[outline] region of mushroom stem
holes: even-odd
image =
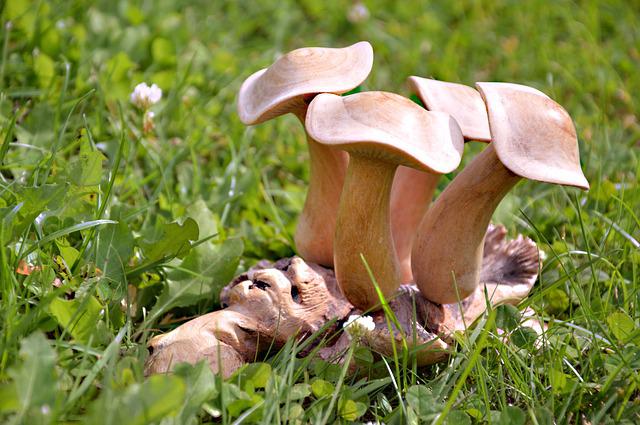
[[[358,308],[365,310],[379,304],[379,298],[366,268],[360,256],[363,255],[380,289],[385,296],[393,294],[400,284],[400,275],[398,261],[394,247],[389,220],[390,193],[397,165],[372,158],[352,154],[349,163],[339,206],[334,243],[334,261],[336,277],[346,298]]]
[[[474,291],[478,284],[483,255],[483,248],[486,231],[493,213],[500,202],[509,191],[522,178],[507,169],[498,158],[494,147],[492,143],[474,159],[447,187],[428,211],[419,227],[414,243],[412,254],[412,263],[413,273],[421,292],[428,299],[439,304],[454,303],[469,296]]]
[[[391,192],[391,224],[395,247],[399,262],[402,283],[414,282],[411,268],[411,251],[416,232],[432,200],[440,175],[417,170],[409,167],[400,166],[396,173]]]
[[[294,240],[299,255],[307,261],[333,268],[333,241],[335,233],[337,212],[342,188],[349,159],[347,153],[318,143],[307,134],[310,168],[310,178],[305,203],[297,225]],[[306,107],[303,112],[296,114],[304,128]]]

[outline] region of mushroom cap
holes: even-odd
[[[429,112],[408,99],[392,93],[374,91],[359,93],[347,96],[339,96],[331,94],[320,94],[310,104],[306,119],[306,127],[310,136],[320,143],[336,147],[350,153],[369,157],[434,173],[441,174],[453,171],[460,163],[464,142],[461,130],[456,121],[448,114],[440,112]]]
[[[576,131],[570,116],[562,107],[543,93],[531,87],[508,83],[482,82],[476,84],[487,106],[493,145],[500,161],[512,172],[528,179],[588,189],[589,185],[581,169]]]
[[[373,60],[372,46],[366,40],[344,48],[331,48],[311,47],[294,50],[282,56],[269,67],[256,72],[246,79],[240,89],[237,106],[240,119],[245,125],[254,125],[287,113],[303,105],[303,96],[321,93],[344,93],[356,87],[366,79],[372,68]]]
[[[445,112],[453,116],[460,126],[465,139],[491,142],[491,137],[486,108],[481,96],[474,88],[461,84],[446,82],[414,76],[408,78],[409,87],[422,101],[428,110]]]

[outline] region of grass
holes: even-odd
[[[640,126],[637,94],[640,90],[640,6],[628,1],[429,2],[366,0],[370,18],[354,24],[347,19],[351,1],[167,1],[142,2],[8,0],[2,4],[0,83],[0,420],[4,423],[197,423],[201,422],[326,423],[379,420],[388,423],[638,423],[640,419],[640,243]],[[382,360],[359,348],[352,351],[363,373],[349,376],[344,368],[296,356],[302,348],[292,341],[279,352],[224,382],[202,365],[180,368],[173,376],[142,377],[146,340],[157,331],[170,329],[188,318],[218,308],[218,290],[237,273],[262,258],[275,259],[294,254],[292,236],[309,173],[302,129],[290,116],[247,129],[237,120],[234,101],[241,81],[251,73],[271,63],[277,54],[308,45],[342,46],[369,39],[375,51],[374,69],[362,89],[381,89],[408,95],[403,81],[411,74],[470,84],[487,80],[520,82],[541,89],[567,108],[577,126],[583,167],[592,187],[589,193],[536,183],[522,183],[504,200],[494,218],[508,227],[511,236],[521,232],[535,240],[547,257],[532,295],[517,309],[502,307],[490,312],[459,337],[457,352],[445,363],[417,370],[406,353]],[[139,82],[158,83],[165,95],[155,107],[155,128],[144,132],[142,113],[127,100],[134,86]],[[527,327],[520,325],[520,310],[531,305],[550,325],[538,347]],[[464,162],[481,149],[469,144]],[[497,334],[497,327],[511,331],[507,338]]]

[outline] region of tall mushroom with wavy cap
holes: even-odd
[[[391,233],[389,212],[391,187],[398,164],[437,174],[448,173],[457,167],[461,159],[463,139],[459,126],[449,114],[427,111],[402,96],[384,92],[364,92],[344,97],[328,94],[318,95],[310,104],[306,121],[307,132],[319,143],[347,151],[350,157],[339,206],[334,243],[334,266],[338,282],[348,300],[360,309],[370,309],[378,304],[379,298],[361,257],[363,255],[383,294],[388,297],[395,292],[400,283],[400,271]]]
[[[427,173],[408,167],[401,166],[397,170],[392,189],[391,202],[391,214],[392,232],[400,264],[403,283],[413,282],[413,277],[411,269],[411,251],[416,231],[431,202],[440,176],[432,173]],[[427,110],[449,113],[459,123],[465,141],[475,140],[489,142],[491,138],[485,105],[478,91],[471,87],[465,85],[412,76],[408,80],[409,89],[420,98]]]
[[[425,298],[438,303],[452,303],[471,295],[479,283],[485,233],[493,212],[510,189],[523,178],[545,182],[588,189],[589,185],[580,168],[577,136],[571,118],[563,108],[543,93],[530,87],[507,83],[476,83],[487,108],[492,143],[458,174],[427,212],[418,230],[412,253],[412,266],[417,285]]]
[[[371,71],[373,60],[372,46],[367,42],[360,42],[346,48],[327,48],[313,47],[297,49],[284,55],[268,68],[258,71],[245,80],[241,87],[238,98],[238,114],[244,124],[255,125],[287,113],[294,113],[304,126],[308,103],[318,93],[343,93],[353,89],[363,82]],[[307,137],[310,160],[310,179],[306,200],[296,229],[295,242],[299,254],[309,261],[328,266],[333,266],[333,241],[336,213],[348,159],[346,154],[317,143],[311,138]]]

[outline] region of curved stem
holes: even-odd
[[[402,283],[414,282],[411,268],[411,251],[416,232],[432,200],[440,175],[425,172],[400,165],[397,170],[391,192],[391,227],[396,251],[399,261]]]
[[[479,276],[482,260],[485,233],[493,213],[500,202],[507,193],[521,178],[506,168],[497,157],[493,145],[489,146],[475,158],[449,185],[427,212],[418,230],[412,252],[412,267],[414,276],[422,294],[428,299],[437,303],[453,303],[465,298],[473,292],[479,283]]]
[[[389,219],[390,193],[397,165],[352,154],[350,160],[338,211],[334,244],[334,260],[336,277],[343,292],[351,303],[362,310],[378,305],[379,300],[373,284],[360,256],[364,256],[382,292],[386,296],[393,294],[400,284],[399,266],[393,243]]]
[[[348,162],[348,156],[345,152],[320,144],[307,135],[310,164],[310,179],[304,207],[299,218],[294,239],[299,255],[307,261],[333,268],[333,245],[338,207]],[[295,114],[304,126],[306,107],[303,112]]]

